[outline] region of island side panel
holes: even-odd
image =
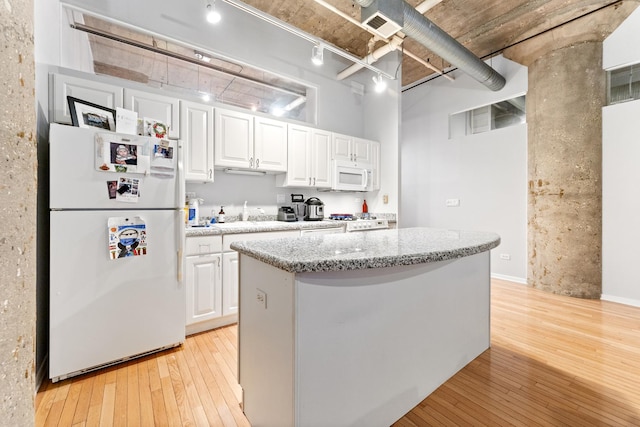
[[[240,278],[239,341],[239,382],[243,390],[243,411],[253,426],[293,426],[293,375],[294,370],[293,329],[293,275],[240,253],[239,265]]]
[[[410,410],[454,374],[490,346],[490,264],[489,251],[455,260],[401,267],[320,273],[296,274],[296,348],[297,356],[296,387],[296,426],[388,426]]]

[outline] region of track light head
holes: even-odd
[[[384,92],[387,87],[387,82],[383,78],[381,74],[380,73],[376,76],[372,77],[372,79],[374,83],[375,84],[374,89],[377,93],[380,93]]]
[[[209,23],[215,24],[221,21],[221,17],[220,13],[216,10],[215,5],[215,0],[212,2],[214,3],[208,2],[206,8],[207,9],[206,18]]]
[[[323,63],[323,53],[324,49],[322,46],[318,45],[314,45],[312,51],[312,57],[311,59],[313,63],[317,66],[321,66]]]

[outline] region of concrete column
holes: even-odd
[[[602,41],[637,7],[637,2],[623,2],[573,22],[506,51],[505,56],[529,67],[527,102],[528,146],[528,284],[534,287],[560,294],[586,298],[599,298],[601,293],[602,192],[601,183],[602,107],[606,101],[606,75],[602,68]]]
[[[0,425],[13,426],[34,426],[34,370],[35,348],[34,341],[36,313],[35,303],[36,249],[36,173],[35,82],[33,26],[33,0],[6,0],[0,6],[0,20],[2,27],[0,50],[0,165],[0,381]]]
[[[527,98],[529,191],[528,196],[528,252],[529,258],[528,283],[534,287],[562,294],[590,298],[599,298],[601,291],[601,218],[602,214],[601,167],[602,152],[601,110],[606,98],[606,80],[602,65],[602,42],[583,42],[556,50],[540,58],[529,67],[529,92]]]

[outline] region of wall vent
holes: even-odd
[[[401,30],[400,26],[389,20],[383,15],[378,12],[369,19],[364,23],[379,35],[387,39],[391,37],[396,33]]]
[[[374,0],[370,7],[361,8],[361,21],[377,34],[386,39],[390,38],[396,33],[401,30],[404,22],[403,7],[403,2],[391,2],[387,0]]]

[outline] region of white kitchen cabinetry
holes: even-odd
[[[249,114],[216,108],[215,111],[215,129],[214,148],[215,146],[214,162],[216,166],[233,167],[247,169],[253,167],[253,116]]]
[[[222,253],[223,273],[223,293],[222,310],[225,315],[238,314],[239,298],[239,290],[238,286],[239,280],[239,274],[238,263],[239,257],[237,251],[231,251]]]
[[[139,119],[149,118],[159,121],[169,126],[169,138],[180,138],[179,111],[179,100],[173,97],[126,88],[124,90],[124,108],[138,112]]]
[[[336,160],[371,163],[372,161],[371,141],[342,134],[333,133],[332,142],[332,158]]]
[[[214,182],[214,176],[213,171],[214,165],[213,145],[214,131],[213,125],[214,121],[214,111],[212,106],[185,101],[181,101],[180,108],[183,149],[185,178],[186,182]]]
[[[289,124],[288,129],[288,161],[287,174],[277,178],[277,185],[288,187],[304,187],[331,188],[331,132],[321,130],[308,127]]]
[[[186,319],[187,333],[192,333],[200,331],[194,325],[223,316],[222,305],[222,236],[199,236],[197,237],[187,237],[186,242],[186,269],[185,273],[186,301]]]
[[[112,109],[123,106],[123,88],[118,86],[85,79],[61,74],[50,74],[50,82],[52,89],[50,93],[52,97],[50,101],[50,122],[72,124],[68,103],[67,96],[77,98],[101,106]]]
[[[258,170],[270,172],[285,172],[287,167],[287,127],[286,123],[275,120],[258,117],[245,113],[215,108],[215,165],[219,167],[227,167]]]
[[[285,122],[259,117],[254,117],[254,163],[255,169],[259,170],[277,172],[286,172],[287,168],[287,125]]]

